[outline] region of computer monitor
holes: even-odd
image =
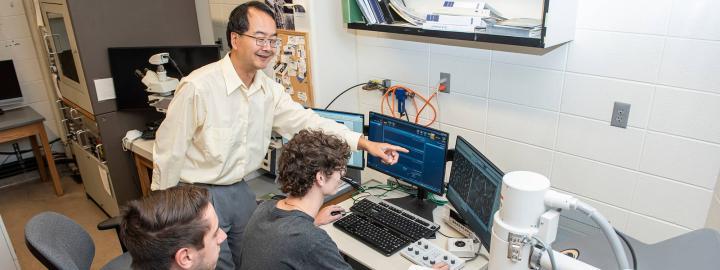
[[[221,59],[219,45],[194,45],[192,46],[170,46],[136,47],[118,47],[108,48],[109,62],[115,90],[118,110],[156,110],[148,104],[146,87],[136,75],[135,70],[143,71],[146,68],[155,71],[157,66],[149,63],[148,61],[151,56],[158,53],[167,52],[174,61],[185,76],[186,76],[196,69]],[[167,76],[179,79],[183,77],[171,62],[163,65],[167,72]]]
[[[486,250],[489,250],[493,220],[493,215],[499,209],[500,200],[499,200],[503,174],[494,164],[479,151],[459,135],[456,142],[447,193],[446,197],[451,204],[469,227],[481,241]]]
[[[321,109],[313,108],[313,111],[322,117],[327,118],[347,127],[354,132],[363,133],[364,121],[364,114],[360,114],[347,112],[327,110]],[[353,151],[347,165],[348,167],[361,170],[365,167],[364,151],[359,150],[357,151]]]
[[[12,60],[4,60],[0,62],[0,107],[3,107],[16,104],[22,103],[23,99],[22,92],[19,83],[15,68]]]
[[[442,131],[416,124],[400,119],[387,116],[370,111],[369,118],[369,140],[379,142],[384,142],[409,149],[410,153],[401,153],[398,162],[393,165],[386,164],[376,157],[368,155],[368,167],[369,167],[413,185],[417,187],[419,193],[413,198],[404,198],[387,200],[424,218],[432,220],[432,211],[435,207],[434,203],[425,201],[428,192],[440,195],[444,194],[444,184],[445,166],[449,136],[447,132]]]

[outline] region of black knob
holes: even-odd
[[[427,244],[423,246],[425,247],[423,248],[428,249],[428,245]]]
[[[455,260],[453,259],[451,260],[450,261],[451,264],[455,264]]]
[[[419,255],[419,251],[417,249],[415,252],[415,255]]]
[[[408,251],[413,251],[413,247],[409,246],[411,247],[408,247]]]
[[[428,260],[428,257],[427,256],[423,256],[423,260]]]
[[[446,254],[443,258],[443,260],[447,260],[448,258],[448,257]]]
[[[429,262],[432,266],[433,264],[434,266],[435,262],[434,260],[430,260]]]

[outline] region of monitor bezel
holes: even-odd
[[[2,99],[0,99],[0,107],[7,109],[7,108],[15,106],[24,103],[24,97],[21,84],[18,77],[14,62],[11,58],[6,60],[0,60],[0,62],[9,64],[11,71],[12,69],[12,74],[9,75],[13,77],[16,84],[19,96],[10,97]],[[9,79],[12,80],[12,78]]]
[[[445,145],[445,150],[443,155],[442,172],[442,177],[439,181],[439,191],[432,190],[421,186],[410,180],[404,179],[399,176],[395,174],[380,168],[373,165],[368,161],[367,166],[368,167],[382,173],[401,180],[402,181],[411,184],[416,187],[424,189],[434,194],[441,196],[445,193],[445,184],[446,164],[448,153],[449,146],[450,136],[448,132],[433,128],[424,126],[404,120],[405,119],[396,118],[375,112],[371,111],[370,110],[368,120],[369,128],[373,128],[370,124],[371,120],[374,116],[378,116],[382,118],[390,119],[394,121],[400,121],[412,125],[416,127],[438,133],[444,134],[447,138]],[[371,132],[368,132],[368,140],[370,136]]]
[[[354,116],[358,116],[362,119],[363,125],[364,127],[365,123],[365,115],[363,114],[351,112],[344,111],[330,110],[319,108],[309,108],[315,111],[321,111],[333,113],[345,114]],[[359,170],[363,170],[366,166],[366,154],[365,156],[366,151],[360,150],[357,151],[361,151],[362,158],[361,161],[361,166],[347,165],[348,168],[351,168]],[[323,116],[317,115],[321,117]],[[360,136],[364,136],[364,133],[363,135]]]
[[[455,210],[465,221],[469,229],[481,240],[481,243],[488,251],[490,247],[490,241],[492,237],[492,231],[495,213],[500,209],[500,194],[502,186],[502,177],[506,174],[495,165],[495,164],[473,145],[461,136],[459,134],[456,139],[454,157],[458,155],[457,146],[459,141],[468,146],[470,150],[479,155],[483,162],[489,165],[494,170],[500,174],[501,178],[499,184],[498,182],[495,196],[495,200],[492,213],[490,216],[488,231],[489,237],[486,238],[478,234],[476,229],[472,225],[468,216],[467,216],[460,211],[454,196],[450,196],[449,192],[446,198],[450,204]],[[451,184],[452,178],[448,179],[448,192],[452,186]],[[456,163],[452,163],[450,175],[451,175]],[[466,204],[462,198],[456,198]]]

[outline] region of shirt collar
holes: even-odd
[[[258,90],[266,90],[263,83],[265,75],[261,70],[256,71],[256,74],[254,78],[253,82],[249,87],[245,85],[238,75],[230,59],[230,52],[220,61],[222,71],[225,81],[225,85],[227,94],[229,95],[235,91],[235,90],[245,88],[248,94],[251,94]]]

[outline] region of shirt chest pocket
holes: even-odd
[[[234,149],[234,139],[236,135],[233,134],[233,128],[208,128],[204,137],[206,139],[203,143],[207,157],[213,159],[217,161],[224,161],[227,159],[230,152],[233,147]]]

